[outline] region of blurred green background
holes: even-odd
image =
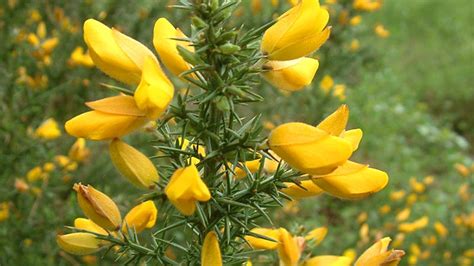
[[[316,55],[322,63],[311,86],[303,91],[290,94],[278,91],[262,81],[259,93],[272,100],[257,104],[248,111],[263,113],[267,128],[292,119],[314,124],[345,102],[351,109],[350,128],[363,128],[364,137],[356,157],[356,161],[365,161],[390,173],[390,183],[382,192],[361,201],[342,201],[325,195],[289,205],[273,214],[277,225],[291,227],[295,233],[302,228],[329,226],[328,236],[312,253],[339,255],[351,248],[358,254],[381,236],[389,236],[407,253],[401,265],[473,265],[474,206],[471,193],[474,189],[474,167],[472,158],[474,134],[474,72],[474,2],[470,0],[409,0],[385,1],[379,11],[367,12],[352,9],[352,1],[340,0],[326,3],[331,12],[330,23],[334,28],[331,38]],[[119,29],[151,47],[153,21],[162,16],[181,26],[185,32],[189,30],[189,22],[182,12],[168,8],[173,1],[140,0],[136,1],[3,1],[0,5],[0,93],[1,100],[0,133],[1,147],[0,202],[0,265],[44,265],[113,264],[113,256],[109,255],[100,263],[100,256],[75,257],[61,252],[55,243],[55,235],[81,214],[72,195],[71,187],[74,182],[91,183],[112,196],[124,210],[133,205],[140,193],[119,177],[109,161],[106,143],[87,142],[91,154],[87,160],[77,162],[77,168],[62,164],[57,155],[66,155],[75,140],[64,132],[63,125],[66,120],[87,109],[82,103],[111,93],[99,83],[111,81],[97,69],[75,64],[70,55],[76,47],[86,48],[82,40],[81,25],[85,19],[93,17]],[[246,27],[256,27],[270,20],[273,14],[289,8],[285,0],[275,7],[269,1],[261,0],[262,9],[258,10],[252,1],[243,1],[242,9],[237,11],[235,25],[246,22]],[[49,117],[57,121],[61,136],[47,140],[35,134],[35,130]],[[326,74],[331,76],[336,85],[344,85],[343,97],[333,88],[326,94],[320,84]],[[413,222],[425,216],[429,218],[428,224],[410,232],[400,230],[399,224]],[[49,38],[57,38],[58,44],[51,52],[41,46]],[[390,34],[383,39],[373,31],[381,23]],[[131,136],[130,142],[146,146],[147,137]],[[405,221],[396,217],[403,209],[411,210]],[[359,25],[352,25],[348,19],[358,15],[363,19]],[[43,165],[49,162],[55,164],[55,170],[46,172]],[[37,177],[30,170],[40,166],[43,176]],[[42,39],[38,28],[41,23],[45,24],[46,32]],[[442,234],[437,223],[443,224],[448,233]],[[360,47],[350,48],[356,38]],[[31,33],[41,40],[36,43]]]

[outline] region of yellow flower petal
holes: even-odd
[[[73,118],[66,122],[65,127],[66,131],[71,135],[80,138],[84,138],[94,140],[103,140],[117,138],[121,137],[143,126],[148,120],[144,117],[109,114],[98,111],[89,111]]]
[[[353,148],[353,151],[356,151],[358,148],[361,140],[363,136],[363,131],[360,129],[354,129],[343,132],[341,135],[341,139],[342,138],[349,141],[351,144]]]
[[[98,225],[93,222],[92,220],[84,218],[76,218],[74,221],[74,227],[80,229],[85,230],[103,235],[108,235],[108,232],[104,229]]]
[[[35,130],[34,135],[37,137],[42,138],[48,140],[55,139],[61,136],[61,132],[59,128],[58,123],[52,118],[50,118],[46,120]]]
[[[346,128],[349,116],[349,109],[347,105],[343,104],[334,112],[328,116],[321,122],[317,125],[317,129],[318,128],[325,131],[329,134],[336,136],[338,136],[342,134]]]
[[[299,186],[291,182],[287,182],[283,183],[288,187],[286,188],[281,189],[281,193],[282,192],[290,196],[295,199],[299,199],[317,196],[323,193],[324,191],[320,188],[311,180],[303,180],[299,185]]]
[[[330,32],[329,28],[324,29],[329,19],[329,15],[328,11],[320,7],[318,0],[301,0],[298,4],[281,16],[276,23],[269,28],[264,34],[262,41],[262,51],[266,54],[270,60],[279,60],[281,61],[290,60],[306,56],[316,50],[326,41],[329,36]]]
[[[56,239],[59,246],[65,251],[72,254],[79,255],[85,255],[94,253],[100,250],[100,240],[96,238],[93,234],[87,233],[72,233],[70,234],[62,235],[58,235]]]
[[[193,47],[187,42],[173,40],[173,38],[184,38],[186,37],[180,30],[175,28],[166,18],[161,18],[156,21],[154,28],[153,44],[160,57],[160,58],[167,68],[174,74],[178,76],[183,72],[189,70],[190,66],[179,54],[177,49],[177,45],[180,45],[189,50],[194,51]]]
[[[94,110],[109,114],[123,115],[132,116],[145,116],[145,113],[138,108],[136,103],[134,97],[126,95],[119,95],[117,96],[109,97],[95,101],[90,102],[86,102],[86,106]]]
[[[134,229],[138,233],[142,232],[146,228],[152,228],[155,224],[157,216],[158,211],[153,201],[149,200],[142,203],[136,206],[129,211],[123,220],[125,221],[122,227],[122,230],[126,235],[127,231],[127,225],[129,229]]]
[[[110,144],[109,149],[111,158],[113,163],[120,173],[126,177],[131,183],[140,188],[151,189],[155,187],[155,183],[159,181],[159,175],[156,168],[149,158],[133,147],[118,139],[114,139]]]
[[[251,230],[251,232],[259,235],[262,235],[275,240],[276,241],[272,241],[261,238],[254,236],[249,235],[245,236],[245,240],[250,243],[251,247],[255,249],[263,249],[272,250],[277,248],[279,243],[279,237],[280,233],[279,229],[259,228],[255,228]]]
[[[328,231],[328,228],[326,227],[320,227],[312,230],[305,236],[305,240],[310,241],[315,241],[316,245],[319,245],[326,236]]]
[[[266,63],[265,67],[271,70],[263,73],[264,78],[270,83],[274,86],[280,89],[290,91],[297,91],[302,89],[311,83],[316,72],[319,66],[319,61],[311,58],[305,57],[303,58],[297,59],[289,61],[270,61]]]
[[[362,198],[379,191],[387,185],[388,181],[388,175],[384,172],[376,169],[370,168],[366,165],[360,164],[348,161],[339,167],[333,172],[326,175],[313,176],[313,182],[326,192],[337,197],[348,199],[357,199]]]
[[[343,256],[322,255],[324,256],[319,256],[313,257],[306,261],[303,265],[304,266],[350,266],[351,264],[351,259],[347,257]]]
[[[174,92],[174,88],[172,84],[165,75],[157,62],[148,56],[145,61],[141,81],[135,93],[134,98],[139,109],[145,112],[150,120],[156,120],[166,109],[173,98]]]
[[[120,212],[113,200],[103,193],[95,189],[91,185],[85,186],[79,183],[74,185],[73,189],[77,192],[77,197],[79,205],[86,216],[90,219],[95,223],[105,229],[112,231],[118,230],[121,224],[121,217]]]
[[[88,158],[90,151],[86,146],[86,140],[83,138],[78,138],[71,147],[68,154],[68,157],[75,161],[81,162]]]
[[[279,240],[280,244],[278,246],[278,252],[280,260],[284,266],[297,266],[301,255],[301,248],[298,242],[298,239],[292,236],[286,229],[280,227],[279,232],[280,230]]]
[[[351,156],[353,147],[350,142],[341,138],[330,135],[325,131],[303,123],[288,123],[279,126],[272,131],[268,139],[268,144],[273,151],[291,166],[305,173],[312,174],[325,174],[331,172],[338,166],[343,164]]]
[[[358,259],[353,266],[375,266],[384,265],[397,266],[401,258],[405,253],[400,250],[393,250],[387,251],[389,244],[391,240],[389,237],[385,237],[374,244],[363,253]]]
[[[215,232],[211,230],[206,236],[204,240],[201,252],[201,265],[212,266],[219,266],[223,265],[222,260],[221,253],[217,236]]]

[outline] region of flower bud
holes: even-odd
[[[279,17],[276,23],[266,30],[263,37],[261,47],[263,53],[267,54],[269,59],[282,61],[291,60],[306,56],[316,50],[328,39],[330,32],[330,28],[325,28],[329,18],[329,14],[327,10],[320,7],[318,0],[301,0],[298,4]]]
[[[387,173],[376,169],[371,168],[367,165],[359,164],[348,160],[347,162],[337,168],[337,169],[330,173],[325,175],[317,175],[313,176],[313,181],[315,184],[326,192],[334,196],[345,199],[358,199],[366,197],[383,189],[387,184],[389,179]]]
[[[58,235],[56,239],[58,245],[65,251],[72,254],[77,255],[86,255],[94,253],[100,250],[100,240],[96,238],[93,234],[87,233],[71,233],[64,235]]]
[[[279,89],[289,91],[297,91],[302,89],[311,83],[316,72],[319,66],[319,61],[311,58],[306,57],[288,61],[270,61],[266,63],[264,67],[270,70],[263,73],[264,78],[271,84]]]
[[[161,60],[164,64],[174,75],[179,76],[181,73],[190,69],[190,66],[187,61],[185,61],[178,51],[177,46],[179,45],[183,47],[188,51],[193,52],[195,48],[191,47],[189,42],[181,41],[174,40],[174,38],[187,38],[179,29],[174,27],[166,18],[161,18],[156,21],[154,28],[153,44],[160,57]]]
[[[152,52],[145,46],[139,42],[125,35],[114,29],[110,28],[98,21],[93,19],[88,19],[84,24],[84,39],[89,49],[90,56],[98,68],[111,77],[127,84],[139,84],[141,77],[143,64],[146,57],[151,57],[156,59]]]
[[[155,187],[155,183],[159,181],[159,175],[155,167],[149,158],[133,147],[118,139],[115,139],[110,143],[109,150],[112,161],[118,171],[124,176],[133,184],[138,187],[146,189],[151,189]]]
[[[198,170],[195,165],[190,165],[190,166],[178,169],[173,174],[165,190],[166,195],[172,204],[184,215],[188,216],[193,214],[196,208],[195,203],[198,201],[208,201],[211,197],[209,189],[201,179]]]
[[[216,266],[221,266],[222,264],[222,258],[218,240],[216,233],[214,231],[210,231],[205,237],[202,248],[201,253],[201,265]]]
[[[108,196],[89,185],[85,186],[80,183],[74,185],[73,189],[77,192],[77,197],[79,205],[86,216],[99,226],[105,229],[112,231],[119,230],[121,223],[121,216],[118,208],[114,202]]]
[[[156,61],[149,57],[145,59],[143,67],[143,72],[140,83],[135,92],[134,97],[137,107],[144,112],[145,112],[147,117],[152,120],[156,120],[166,109],[172,100],[174,93],[174,88],[172,83],[168,79],[163,72]]]
[[[376,265],[386,265],[397,266],[401,258],[405,253],[400,250],[387,250],[388,246],[391,241],[390,237],[385,237],[374,244],[363,253],[358,259],[353,266]]]
[[[88,158],[90,151],[86,146],[86,142],[84,138],[78,138],[71,147],[68,154],[69,158],[70,158],[75,161],[81,162]]]
[[[278,251],[279,257],[282,265],[293,266],[297,266],[303,249],[304,243],[304,238],[297,237],[293,237],[286,229],[280,228]]]
[[[152,228],[155,224],[157,216],[158,211],[153,201],[149,200],[142,203],[136,206],[128,212],[124,219],[124,223],[122,227],[122,232],[126,234],[127,232],[127,227],[131,230],[135,230],[136,233],[140,233],[146,228]]]

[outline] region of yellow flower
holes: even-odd
[[[155,48],[159,55],[161,60],[168,69],[174,74],[178,76],[183,72],[188,70],[192,67],[180,56],[176,46],[180,45],[190,51],[194,53],[194,49],[189,42],[173,40],[179,38],[187,38],[180,29],[176,28],[165,18],[161,18],[156,21],[154,26],[154,30],[153,43]]]
[[[404,251],[398,250],[387,250],[389,244],[391,240],[389,237],[385,237],[374,244],[363,253],[358,259],[353,266],[378,266],[385,265],[396,266],[399,262],[404,254]]]
[[[401,200],[405,195],[407,193],[403,190],[397,190],[399,191],[394,191],[390,193],[390,199],[393,201],[397,201]]]
[[[310,241],[314,241],[316,245],[319,245],[326,236],[328,231],[328,228],[326,227],[320,227],[312,230],[305,236],[305,240]]]
[[[278,253],[280,260],[283,266],[294,266],[298,265],[298,262],[301,256],[302,251],[304,243],[304,239],[297,237],[293,237],[285,228],[280,228],[279,238]]]
[[[429,221],[429,219],[427,216],[423,216],[423,217],[411,223],[403,223],[399,225],[398,230],[405,233],[410,233],[420,229],[424,228],[428,225]]]
[[[349,22],[351,24],[349,25],[355,26],[360,24],[362,20],[362,17],[359,15],[352,17]]]
[[[280,190],[282,192],[297,200],[310,197],[317,196],[323,193],[324,191],[316,185],[314,183],[312,180],[303,180],[305,181],[301,181],[298,185],[294,183],[290,182],[286,182],[284,183],[287,187]]]
[[[88,67],[93,67],[94,65],[94,63],[88,52],[84,52],[84,51],[83,47],[77,46],[73,51],[70,56],[70,64],[74,65],[78,65]]]
[[[149,200],[142,203],[136,206],[130,210],[127,214],[124,219],[124,223],[122,227],[122,232],[127,233],[127,227],[131,230],[135,230],[136,233],[140,233],[146,228],[152,228],[155,224],[157,216],[158,211],[153,201]]]
[[[264,236],[271,239],[275,239],[272,241],[266,239],[251,235],[247,235],[245,236],[245,240],[250,243],[251,247],[255,249],[261,249],[272,250],[278,248],[279,238],[280,233],[279,229],[259,228],[255,228],[251,230],[251,233]]]
[[[17,191],[22,193],[28,191],[29,189],[29,185],[22,179],[15,179],[15,181],[14,186]]]
[[[88,19],[84,24],[84,39],[89,49],[90,56],[98,68],[108,75],[115,79],[128,84],[138,84],[141,78],[142,70],[145,58],[150,57],[156,59],[152,52],[141,43],[127,36],[112,28],[112,29],[98,21],[93,19]]]
[[[364,211],[360,213],[357,218],[357,222],[360,224],[365,223],[367,221],[368,217],[368,213]]]
[[[318,60],[312,58],[305,57],[287,61],[269,61],[265,64],[264,68],[270,70],[263,73],[264,78],[270,83],[274,86],[280,89],[290,91],[297,91],[302,89],[311,83],[316,72],[319,66]]]
[[[244,162],[245,166],[249,171],[252,174],[257,172],[260,166],[260,163],[261,159],[255,159],[257,160],[253,160]],[[247,176],[247,172],[242,168],[240,167],[236,167],[234,171],[235,172],[235,176],[237,179],[241,179]]]
[[[321,255],[323,256],[319,256],[313,257],[306,261],[303,265],[304,266],[350,266],[351,264],[351,259],[345,256],[344,256],[343,256]]]
[[[152,58],[148,57],[145,60],[143,67],[143,71],[140,83],[135,92],[134,97],[137,107],[141,110],[146,113],[147,117],[152,120],[156,120],[166,109],[173,98],[174,93],[174,89],[173,85],[164,74],[156,60]]]
[[[66,122],[65,127],[66,131],[71,135],[80,138],[84,138],[94,140],[102,140],[118,138],[127,134],[146,124],[147,120],[145,113],[138,108],[133,97],[122,95],[117,96],[105,98],[97,101],[85,103],[94,110],[92,111],[86,112],[71,119]]]
[[[100,250],[100,240],[96,238],[93,234],[87,233],[71,233],[64,235],[58,235],[56,239],[59,246],[65,251],[72,254],[79,255],[86,255],[94,253]]]
[[[409,181],[409,183],[412,189],[417,193],[423,193],[425,191],[425,187],[423,183],[417,181],[415,177],[411,177]]]
[[[212,266],[221,266],[222,264],[222,258],[218,240],[216,233],[214,231],[210,231],[205,237],[202,248],[201,253],[201,265]]]
[[[9,218],[10,214],[9,207],[9,203],[7,202],[1,202],[0,205],[0,222],[4,221]]]
[[[320,84],[320,88],[326,93],[324,94],[328,94],[330,90],[331,90],[334,85],[334,81],[332,77],[329,75],[325,75],[321,81]]]
[[[355,52],[359,50],[360,48],[360,43],[358,39],[355,39],[351,40],[350,46],[350,50],[351,52]]]
[[[291,166],[305,173],[312,174],[320,174],[330,172],[343,163],[351,156],[353,147],[349,141],[339,137],[333,136],[324,130],[302,123],[286,123],[275,128],[271,133],[268,139],[268,144],[273,151]]]
[[[365,224],[362,224],[360,229],[359,231],[359,235],[363,242],[367,242],[369,237],[369,225],[367,223],[363,223]]]
[[[320,7],[318,0],[301,0],[300,2],[278,18],[278,21],[265,31],[262,41],[261,48],[264,54],[266,54],[270,60],[276,60],[283,61],[296,59],[307,55],[318,49],[328,38],[330,33],[330,28],[325,26],[329,19],[329,15],[328,11]]]
[[[114,139],[110,144],[109,148],[110,156],[114,165],[121,174],[127,178],[131,183],[140,188],[147,189],[151,189],[155,187],[155,183],[159,181],[159,175],[156,168],[149,158],[133,147],[118,139]]]
[[[337,98],[341,101],[344,101],[346,98],[346,93],[345,95],[346,87],[344,84],[338,84],[334,86],[333,95],[333,96]]]
[[[383,189],[388,184],[388,176],[386,172],[371,168],[367,165],[359,164],[348,160],[347,162],[337,168],[337,169],[330,173],[325,175],[313,175],[313,181],[315,184],[326,192],[334,196],[346,199],[357,199],[366,197]]]
[[[45,175],[43,172],[41,167],[39,166],[37,166],[28,171],[27,175],[27,180],[30,182],[34,182],[41,179],[45,177]]]
[[[383,205],[383,206],[379,208],[379,212],[382,214],[386,214],[390,212],[391,211],[391,207],[388,205],[387,204]]]
[[[374,30],[377,35],[378,36],[382,38],[387,38],[390,34],[390,32],[386,29],[385,28],[383,25],[379,24],[375,27],[375,29]]]
[[[369,11],[371,12],[380,9],[380,8],[382,5],[382,0],[354,0],[353,5],[353,7],[357,10]]]
[[[211,197],[209,189],[201,179],[198,170],[195,165],[190,165],[176,170],[172,176],[165,190],[166,195],[172,204],[184,215],[188,216],[193,214],[196,208],[195,203],[199,201],[203,202],[208,201]]]
[[[178,138],[178,139],[181,144],[181,148],[184,152],[185,151],[188,149],[189,149],[193,152],[197,152],[198,155],[204,157],[206,156],[205,147],[202,145],[193,144],[190,146],[189,147],[190,141],[186,139],[181,139],[181,137]],[[189,163],[195,165],[199,163],[200,162],[199,158],[195,157],[191,157],[189,161]]]
[[[44,164],[43,167],[44,172],[49,172],[53,171],[56,167],[55,167],[54,163],[50,162],[48,162]]]
[[[70,158],[75,161],[81,162],[85,160],[89,157],[90,153],[90,151],[86,146],[86,140],[83,138],[78,138],[71,147],[68,154],[69,158]]]
[[[99,234],[104,235],[108,235],[108,232],[104,229],[98,225],[96,224],[91,220],[84,218],[76,218],[74,221],[74,227],[80,229],[85,230]]]
[[[95,223],[105,229],[112,231],[119,230],[121,223],[121,216],[118,208],[114,202],[108,196],[89,185],[85,186],[79,183],[74,185],[73,189],[77,192],[77,197],[79,205],[86,216],[90,219]]]
[[[397,214],[396,219],[399,222],[405,221],[410,216],[410,212],[411,212],[409,208],[406,208],[404,209]]]
[[[470,172],[469,168],[465,166],[466,165],[460,163],[456,163],[454,166],[458,173],[465,177],[469,175],[470,173]]]
[[[423,180],[423,182],[426,186],[427,184],[428,186],[433,184],[435,180],[434,176],[428,175],[430,176],[426,176]]]
[[[448,234],[448,229],[439,221],[438,221],[434,223],[434,227],[436,231],[438,234],[439,235],[443,238],[445,238]]]
[[[347,249],[343,252],[343,256],[348,258],[349,260],[350,258],[350,262],[348,263],[352,263],[355,259],[357,255],[356,251],[354,250],[356,249],[350,248],[348,249]]]
[[[61,136],[61,132],[58,126],[58,123],[52,118],[50,118],[46,120],[35,130],[34,135],[39,138],[42,138],[48,140],[55,139]]]

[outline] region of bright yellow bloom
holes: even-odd
[[[343,163],[351,156],[353,148],[350,142],[342,138],[334,136],[323,130],[303,123],[286,123],[275,128],[271,133],[268,139],[268,144],[273,151],[291,166],[305,173],[312,174],[322,174],[330,172]]]
[[[330,33],[330,28],[325,26],[329,19],[329,15],[328,11],[320,7],[318,0],[301,0],[300,2],[278,18],[278,21],[265,31],[262,41],[261,48],[264,54],[268,55],[268,59],[282,61],[291,60],[303,57],[318,49],[328,38]]]
[[[313,175],[313,181],[315,184],[326,192],[334,196],[346,199],[357,199],[366,197],[383,189],[388,184],[388,176],[386,172],[371,168],[367,165],[359,164],[348,160],[347,162],[337,168],[337,169],[330,173],[325,175]]]
[[[427,216],[423,216],[423,217],[411,223],[404,223],[400,224],[398,228],[400,232],[408,233],[424,228],[428,225],[429,221],[429,219]]]
[[[140,188],[147,189],[151,189],[155,187],[155,183],[159,181],[159,175],[157,169],[148,157],[133,147],[118,139],[114,139],[110,144],[109,149],[110,155],[113,163],[120,173],[128,179],[131,183]]]
[[[166,109],[173,98],[174,92],[173,84],[170,82],[161,69],[155,59],[149,57],[145,59],[141,81],[135,92],[134,97],[138,108],[147,114],[147,117],[152,120],[156,120]]]
[[[278,256],[279,254],[280,261],[283,266],[297,266],[301,255],[304,243],[304,239],[297,237],[293,237],[285,228],[280,228],[278,251]]]
[[[305,240],[308,241],[314,241],[315,244],[318,245],[323,241],[327,234],[328,230],[328,228],[326,227],[319,227],[312,230],[305,236]]]
[[[108,196],[89,185],[85,186],[79,183],[74,185],[73,189],[77,192],[77,197],[79,205],[86,216],[90,219],[95,223],[105,229],[112,231],[118,230],[120,227],[122,219],[118,208],[114,202]]]
[[[297,91],[302,89],[311,83],[316,72],[319,66],[319,61],[315,59],[307,57],[302,57],[304,58],[300,58],[288,61],[269,61],[265,64],[264,68],[270,70],[263,73],[264,78],[270,83],[274,86],[280,89],[290,91]]]
[[[36,137],[41,138],[48,140],[55,139],[61,136],[61,132],[59,128],[58,123],[52,118],[50,118],[41,123],[42,124],[35,130],[34,134]]]
[[[389,244],[391,240],[389,237],[385,237],[374,244],[363,253],[358,259],[353,266],[378,266],[385,265],[396,266],[399,262],[404,254],[404,251],[398,250],[387,250]]]
[[[210,231],[206,236],[204,240],[201,252],[201,265],[212,266],[219,266],[223,265],[222,262],[222,258],[218,240],[216,233],[214,231]]]
[[[321,255],[323,256],[319,256],[313,257],[306,261],[303,265],[304,266],[350,266],[351,264],[351,259],[347,257],[343,256]]]
[[[350,24],[350,25],[354,26],[359,25],[362,21],[362,17],[359,15],[352,17],[349,22]]]
[[[71,147],[68,154],[69,158],[70,158],[75,161],[81,162],[85,160],[89,157],[90,153],[90,151],[86,146],[86,140],[83,138],[78,138]]]
[[[260,166],[260,163],[261,159],[255,159],[257,160],[253,160],[244,162],[245,166],[249,171],[252,174],[257,172]],[[235,172],[235,176],[237,179],[241,179],[247,176],[247,172],[242,168],[240,167],[236,167],[234,171]]]
[[[399,191],[394,191],[390,193],[390,199],[393,201],[397,201],[401,200],[405,195],[407,193],[403,190],[397,190]]]
[[[41,167],[40,166],[36,166],[27,172],[27,180],[30,182],[34,182],[41,179],[45,177],[44,173],[43,172]]]
[[[412,189],[417,193],[423,193],[425,190],[425,185],[422,183],[417,181],[415,177],[411,177],[409,180],[409,183]]]
[[[252,233],[265,236],[265,237],[276,240],[272,241],[254,236],[248,235],[245,236],[245,240],[250,243],[251,247],[255,249],[261,249],[272,250],[278,248],[279,238],[280,233],[279,229],[259,228],[255,228],[251,230]]]
[[[166,195],[172,204],[184,215],[188,216],[193,214],[196,207],[195,205],[197,201],[205,202],[211,198],[210,191],[204,182],[203,182],[195,165],[190,165],[176,170],[172,176],[165,190]]]
[[[357,222],[360,224],[365,223],[367,221],[368,217],[368,213],[364,211],[360,213],[357,218]]]
[[[180,55],[177,49],[178,44],[183,47],[192,52],[194,52],[194,49],[189,42],[173,40],[176,38],[187,38],[180,29],[176,28],[165,18],[161,18],[156,21],[154,26],[154,30],[153,43],[155,48],[159,55],[161,60],[168,69],[174,74],[178,76],[183,72],[189,70],[191,67]]]
[[[396,221],[400,222],[404,221],[409,218],[411,212],[409,208],[406,208],[404,209],[398,213],[396,217]]]
[[[181,137],[178,137],[179,141],[181,144],[181,149],[185,151],[188,149],[192,151],[193,152],[197,152],[198,155],[204,157],[206,156],[205,147],[202,145],[193,144],[190,146],[189,147],[190,141],[186,139],[181,139]],[[199,158],[195,157],[191,157],[189,161],[190,163],[195,165],[199,163],[200,162]]]
[[[152,52],[141,43],[127,36],[112,28],[112,29],[98,21],[93,19],[88,19],[84,24],[84,39],[89,49],[90,55],[96,66],[105,73],[115,79],[128,84],[138,84],[141,79],[142,69],[145,58],[150,57],[156,59]]]
[[[108,232],[104,229],[98,225],[93,222],[92,220],[84,218],[76,218],[74,221],[74,227],[80,229],[85,230],[99,234],[104,235],[108,235]]]
[[[127,228],[130,230],[135,230],[136,233],[140,233],[147,228],[151,228],[155,225],[157,217],[158,211],[153,201],[149,200],[136,206],[130,210],[127,214],[124,219],[124,223],[122,227],[122,232],[127,233]]]
[[[367,242],[369,237],[369,225],[367,223],[363,223],[365,224],[362,224],[360,229],[359,230],[359,235],[363,242]]]
[[[445,238],[448,234],[449,232],[447,228],[439,221],[438,221],[434,223],[434,227],[439,236],[442,236],[440,237]]]
[[[94,140],[104,140],[118,138],[130,133],[138,128],[143,126],[148,120],[145,116],[145,113],[138,108],[133,97],[122,95],[110,97],[96,101],[87,103],[88,106],[94,110],[90,111],[77,116],[67,121],[65,125],[66,131],[71,135],[80,138],[84,138]]]
[[[94,63],[88,52],[84,52],[84,51],[83,47],[77,46],[73,51],[70,56],[70,61],[69,59],[70,64],[74,65],[78,65],[88,67],[93,67],[94,65]]]
[[[356,251],[354,250],[356,249],[350,248],[348,249],[347,249],[343,252],[343,256],[348,258],[349,260],[350,258],[350,263],[352,263],[355,259],[357,255]]]
[[[334,81],[332,77],[329,75],[325,75],[321,81],[320,84],[320,88],[326,93],[324,94],[328,94],[330,90],[331,90],[334,85]]]
[[[390,212],[391,211],[391,207],[388,205],[387,204],[383,205],[383,206],[379,208],[379,212],[382,214],[386,214]]]
[[[390,34],[390,33],[383,25],[379,24],[374,28],[374,30],[377,35],[378,36],[382,38],[387,38]]]
[[[353,39],[353,41],[352,39],[349,47],[351,52],[355,52],[359,50],[360,48],[360,41],[357,39]]]
[[[85,255],[94,253],[100,250],[100,240],[95,237],[95,235],[88,233],[71,233],[64,235],[58,235],[56,239],[58,245],[65,251],[72,254],[79,255]]]
[[[334,86],[333,95],[333,96],[337,98],[341,101],[344,101],[346,98],[346,93],[345,95],[346,87],[344,84],[338,84]]]
[[[10,214],[9,207],[9,203],[7,202],[1,202],[0,205],[0,222],[4,221],[9,218]]]
[[[470,173],[470,171],[468,167],[463,164],[459,163],[456,163],[454,166],[457,172],[463,176],[465,177],[469,175]]]
[[[353,7],[357,10],[369,11],[370,12],[380,9],[382,5],[382,0],[354,0],[353,5]]]
[[[426,176],[423,180],[423,182],[426,186],[427,184],[428,186],[433,184],[435,180],[434,176],[428,175],[430,176]]]
[[[305,181],[301,181],[298,185],[294,183],[290,182],[286,182],[284,183],[287,187],[280,190],[282,192],[297,200],[310,197],[317,196],[323,193],[324,191],[316,185],[314,183],[312,180],[303,180]]]

